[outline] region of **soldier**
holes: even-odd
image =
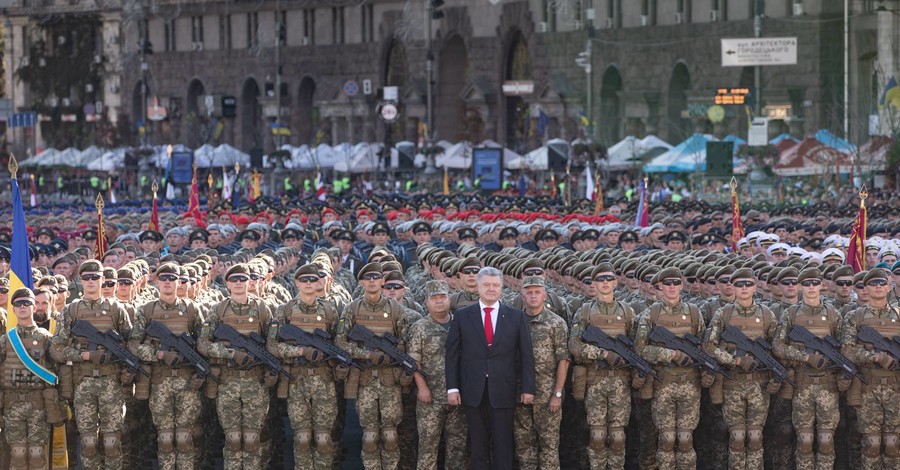
[[[793,398],[792,422],[797,434],[796,465],[797,470],[809,470],[815,468],[832,468],[834,461],[834,431],[839,421],[838,392],[838,375],[834,370],[828,370],[829,361],[817,353],[805,351],[800,344],[793,343],[788,337],[795,325],[802,325],[812,334],[821,338],[827,336],[838,337],[842,326],[841,318],[835,309],[821,300],[820,293],[822,287],[821,272],[816,268],[805,268],[797,277],[802,294],[801,302],[785,310],[779,322],[773,344],[773,352],[779,359],[799,364],[796,368],[796,387]]]
[[[662,378],[662,383],[655,385],[652,404],[653,420],[659,431],[657,462],[660,469],[695,469],[697,464],[692,434],[699,421],[699,413],[701,378],[691,359],[682,352],[653,343],[649,339],[650,331],[657,326],[663,326],[676,336],[690,334],[701,337],[705,328],[703,319],[697,306],[681,302],[683,279],[680,269],[669,266],[656,274],[651,282],[660,292],[660,301],[653,305],[641,320],[636,339],[636,350],[646,360],[657,365],[656,374]],[[708,387],[712,382],[712,377],[703,371],[702,385]]]
[[[477,274],[481,267],[479,258],[471,256],[462,260],[457,270],[458,284],[460,290],[454,293],[450,297],[450,307],[451,311],[479,302],[478,301]]]
[[[364,291],[363,297],[356,299],[345,307],[337,329],[336,345],[350,353],[355,359],[368,361],[369,366],[360,374],[356,405],[363,432],[363,438],[361,455],[365,469],[392,469],[397,467],[400,458],[397,427],[402,417],[400,381],[409,380],[401,377],[403,371],[381,351],[368,349],[361,344],[348,338],[349,330],[358,323],[378,335],[389,333],[400,340],[398,348],[403,349],[408,327],[399,302],[381,295],[384,281],[380,263],[370,263],[361,268],[357,276]],[[379,447],[379,433],[382,441]],[[352,397],[352,391],[347,393]]]
[[[587,410],[587,422],[590,427],[590,441],[588,453],[592,470],[621,469],[625,467],[625,428],[630,420],[632,375],[622,365],[622,358],[615,353],[584,342],[581,336],[588,325],[599,328],[611,337],[624,335],[633,340],[636,333],[635,313],[628,305],[615,299],[614,290],[617,283],[612,266],[607,263],[601,263],[590,272],[595,290],[595,297],[584,304],[575,315],[569,342],[569,350],[577,363],[583,365],[586,370],[584,399]],[[636,375],[637,385],[643,385]]]
[[[231,346],[229,342],[215,339],[213,334],[220,323],[231,326],[239,333],[246,336],[254,332],[266,338],[271,321],[271,314],[267,306],[257,298],[250,298],[247,291],[250,274],[250,268],[244,264],[235,264],[224,274],[230,297],[214,306],[202,326],[198,344],[198,351],[211,359],[211,365],[221,370],[216,405],[218,417],[225,434],[225,445],[223,453],[226,469],[262,469],[263,449],[260,440],[260,433],[269,408],[269,396],[266,388],[273,386],[276,378],[269,373],[243,349]]]
[[[896,386],[898,375],[896,370],[897,358],[884,351],[876,351],[871,343],[858,338],[859,330],[866,325],[889,340],[900,333],[900,308],[888,304],[887,299],[891,284],[884,270],[874,268],[863,278],[869,298],[869,304],[847,314],[842,344],[845,355],[858,365],[870,384],[862,386],[861,405],[857,409],[858,428],[863,438],[862,468],[866,470],[900,468],[900,415],[897,410],[898,394]],[[849,395],[847,401],[854,405]]]
[[[461,407],[451,407],[447,403],[445,372],[445,353],[447,337],[452,316],[449,299],[449,287],[445,281],[428,281],[425,286],[428,316],[412,325],[409,330],[408,351],[410,356],[417,361],[417,365],[430,374],[427,380],[418,372],[414,375],[417,391],[416,419],[419,438],[418,463],[417,468],[421,470],[437,470],[439,450],[442,434],[445,444],[445,457],[443,469],[452,470],[461,470],[468,468],[466,452],[467,423]]]
[[[64,419],[57,389],[34,373],[46,372],[49,377],[50,362],[49,353],[51,333],[37,326],[33,319],[35,298],[30,288],[18,288],[11,296],[12,312],[17,321],[16,328],[0,337],[0,387],[3,393],[3,433],[10,448],[10,468],[14,470],[42,470],[48,468],[47,444],[50,436],[48,423],[57,425]],[[30,366],[24,362],[17,350],[22,352]]]
[[[101,348],[91,351],[87,350],[87,341],[71,334],[71,327],[76,320],[87,321],[99,331],[105,333],[111,330],[124,338],[128,337],[131,327],[131,323],[127,314],[117,301],[100,298],[103,266],[97,260],[87,260],[80,265],[78,272],[84,296],[67,305],[61,314],[57,332],[51,341],[51,355],[56,362],[63,364],[73,363],[74,391],[71,395],[78,432],[80,433],[82,464],[84,468],[119,469],[123,467],[121,433],[124,422],[122,411],[125,398],[121,382],[130,383],[133,378],[123,372],[121,365],[112,361],[111,355]],[[68,398],[67,384],[61,384],[64,397]],[[102,435],[102,453],[98,441]]]
[[[198,458],[193,442],[201,407],[199,388],[203,381],[176,351],[163,349],[158,339],[145,334],[150,322],[160,322],[176,336],[184,334],[196,339],[204,319],[193,303],[177,297],[176,292],[179,281],[177,266],[167,263],[160,266],[155,273],[159,289],[159,299],[145,304],[136,310],[134,323],[129,340],[129,348],[143,362],[148,364],[151,371],[151,388],[149,396],[149,406],[153,423],[157,430],[158,460],[161,469],[193,469]],[[140,392],[136,391],[135,395],[140,399]]]
[[[720,336],[725,328],[732,325],[739,328],[752,342],[759,338],[772,342],[776,324],[774,314],[766,307],[753,303],[756,286],[753,271],[747,268],[735,270],[730,276],[730,286],[735,298],[734,302],[718,309],[712,318],[705,345],[706,350],[721,364],[732,369],[731,378],[725,380],[724,387],[723,416],[729,431],[729,451],[728,468],[734,470],[763,470],[763,443],[762,434],[767,415],[770,393],[776,393],[781,384],[771,381],[769,372],[757,371],[758,362],[751,355],[738,355],[734,344],[723,341]]]
[[[522,293],[525,306],[526,319],[531,336],[535,362],[536,383],[535,404],[517,404],[515,415],[515,431],[516,451],[520,468],[524,470],[543,468],[548,469],[559,468],[559,443],[562,400],[569,364],[569,356],[567,348],[568,329],[565,321],[545,307],[547,296],[543,278],[536,276],[528,276],[523,281]]]

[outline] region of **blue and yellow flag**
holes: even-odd
[[[7,325],[7,331],[15,327],[17,322],[11,305],[12,293],[23,286],[33,289],[33,278],[28,245],[26,225],[22,200],[16,173],[18,167],[13,156],[11,158],[9,168],[12,175],[11,183],[13,214],[13,224],[11,250],[11,257],[9,273],[9,303],[6,307],[8,312]]]

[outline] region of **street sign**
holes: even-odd
[[[366,95],[371,95],[372,93],[372,82],[370,79],[366,79],[362,81],[363,94]]]
[[[750,123],[748,131],[748,145],[752,147],[760,147],[768,145],[768,118],[762,117],[755,117]]]
[[[165,119],[167,115],[167,109],[163,106],[159,105],[157,98],[153,98],[153,105],[147,107],[147,118],[152,121],[161,121]]]
[[[383,121],[390,124],[396,121],[399,116],[399,111],[395,103],[388,102],[383,104],[380,108],[379,113]]]
[[[356,96],[359,92],[359,86],[356,81],[352,80],[347,80],[343,86],[343,90],[345,94],[350,97]]]
[[[507,96],[516,96],[529,95],[534,92],[534,81],[503,81],[502,88],[503,94]]]
[[[721,39],[721,59],[723,67],[763,66],[770,65],[795,65],[797,61],[797,37],[767,38],[757,38]]]

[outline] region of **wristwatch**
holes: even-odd
[[[562,394],[563,395],[561,391],[556,391],[554,394],[554,396],[558,398],[562,398]]]

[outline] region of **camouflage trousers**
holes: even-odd
[[[400,457],[397,427],[402,419],[401,388],[392,378],[373,377],[368,383],[359,385],[356,407],[363,433],[363,439],[361,455],[364,466],[367,470],[392,470],[398,467]],[[393,374],[394,370],[390,368],[384,368],[377,371],[382,375]]]
[[[631,393],[630,378],[610,377],[602,377],[588,382],[585,397],[585,405],[587,412],[587,423],[590,428],[590,439],[588,449],[591,470],[622,469],[625,465],[625,428],[629,423],[631,408]]]
[[[792,420],[793,400],[782,398],[776,395],[771,400],[764,433],[765,450],[764,455],[765,470],[793,470],[795,466],[795,449],[796,445]]]
[[[866,470],[896,469],[900,468],[900,459],[898,455],[900,444],[897,433],[900,432],[900,394],[896,391],[894,383],[874,385],[874,381],[862,396],[862,403],[857,412],[859,429],[863,436],[863,445],[862,468]],[[892,448],[888,448],[889,440]]]
[[[401,403],[403,412],[401,421],[398,427],[400,458],[398,470],[415,470],[416,466],[416,406],[417,400],[415,387],[401,387]]]
[[[694,440],[698,458],[698,469],[703,470],[720,470],[728,467],[728,450],[729,444],[727,427],[724,420],[722,405],[712,403],[709,389],[705,388],[701,390],[700,411],[700,419],[697,427],[694,431]]]
[[[683,470],[694,470],[696,466],[696,453],[693,446],[692,434],[699,422],[700,388],[699,384],[694,381],[688,381],[663,385],[653,392],[652,417],[659,431],[659,436],[657,456],[657,463],[660,470],[678,469]]]
[[[219,387],[216,408],[219,421],[225,433],[224,466],[225,470],[260,470],[264,467],[261,439],[261,431],[268,412],[269,404],[269,394],[267,388],[256,377],[235,377],[223,382]]]
[[[416,420],[419,438],[419,446],[417,470],[437,470],[439,450],[442,434],[445,442],[445,459],[443,469],[448,470],[463,470],[468,468],[467,459],[467,424],[462,407],[435,403],[426,403],[416,402]]]
[[[86,469],[98,469],[117,470],[123,468],[122,439],[121,433],[123,429],[124,419],[123,409],[125,400],[123,389],[118,380],[118,375],[100,377],[85,377],[76,385],[73,398],[75,418],[81,442],[82,467]]]
[[[49,440],[50,425],[46,421],[46,413],[42,407],[35,407],[33,403],[29,401],[6,403],[3,413],[4,426],[3,431],[6,441],[10,446],[11,459],[9,468],[13,470],[35,470],[47,468],[48,458],[46,447]],[[34,394],[40,399],[40,390],[25,390],[21,391],[7,391],[6,394],[13,393],[23,393]]]
[[[796,470],[832,470],[834,463],[834,432],[839,420],[838,392],[830,390],[828,386],[816,385],[808,385],[802,391],[798,390],[794,397],[793,404],[792,420],[797,433]],[[814,447],[814,441],[819,445]]]
[[[298,470],[330,470],[333,464],[336,449],[330,437],[337,413],[337,399],[333,375],[300,376],[290,384],[287,402],[287,410],[293,432],[294,468]]]
[[[192,387],[191,378],[179,377],[165,377],[152,385],[149,401],[149,406],[153,423],[157,430],[158,456],[160,470],[193,469],[197,463],[198,453],[194,441],[195,428],[201,411],[201,402],[199,392]]]
[[[724,388],[724,401],[721,407],[725,423],[729,431],[729,463],[728,468],[732,470],[763,470],[763,430],[767,417],[769,405],[769,395],[766,389],[756,381],[747,380],[727,383]]]
[[[517,404],[515,411],[514,434],[517,459],[521,470],[554,469],[560,467],[559,460],[559,444],[560,426],[562,415],[560,410],[553,414],[549,409],[549,397],[542,399],[536,397],[533,405]]]
[[[642,470],[656,470],[658,467],[657,462],[658,440],[658,430],[653,420],[652,413],[652,400],[637,398],[633,400],[633,408],[632,412],[635,416],[635,421],[638,428],[638,435],[639,445],[637,458],[638,467]]]

